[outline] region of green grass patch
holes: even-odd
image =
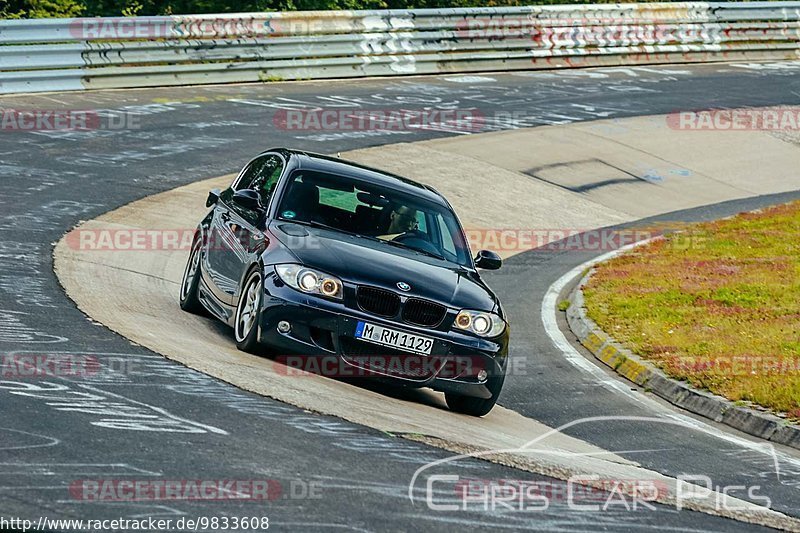
[[[730,219],[687,226],[683,235],[675,234],[633,250],[598,266],[584,291],[588,315],[604,330],[638,354],[654,363],[671,376],[738,402],[752,402],[800,419],[800,240],[800,201],[752,213],[744,213]],[[686,232],[695,237],[693,246],[686,246]]]

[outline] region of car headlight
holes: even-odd
[[[283,264],[281,265],[276,265],[275,269],[280,279],[288,285],[296,289],[309,294],[314,294],[333,299],[343,299],[343,286],[341,280],[335,277],[298,264]]]
[[[483,337],[495,337],[501,334],[505,330],[506,324],[504,320],[499,316],[493,313],[469,310],[462,310],[457,315],[454,322],[454,328],[462,330],[469,331]]]

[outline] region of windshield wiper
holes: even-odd
[[[399,247],[432,257],[440,260],[444,260],[444,257],[436,253],[406,245],[400,242],[392,241],[390,240],[386,241],[382,240],[382,242],[392,246]]]
[[[356,233],[349,231],[333,226],[328,225],[314,220],[307,221],[299,220],[291,220],[290,222],[296,223],[322,229],[325,229],[342,233],[359,237],[363,237]]]
[[[325,224],[314,220],[310,220],[305,223],[311,226],[317,228],[325,229],[345,233],[352,234],[352,233],[343,229]]]
[[[313,220],[308,221],[298,220],[291,220],[288,222],[296,223],[322,229],[325,229],[342,233],[387,244],[393,246],[402,248],[441,260],[445,260],[442,255],[432,252],[412,247],[399,242],[381,239],[376,237],[363,235],[332,226]]]

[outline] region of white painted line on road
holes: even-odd
[[[608,252],[575,267],[555,281],[548,289],[542,301],[541,310],[542,321],[547,334],[555,346],[570,364],[589,374],[603,386],[651,409],[662,416],[674,419],[687,427],[738,446],[770,456],[776,469],[776,473],[780,478],[780,469],[779,460],[800,468],[800,460],[785,453],[777,451],[771,442],[754,442],[727,432],[720,427],[716,427],[686,415],[674,411],[640,392],[636,392],[624,381],[608,375],[606,372],[583,356],[567,339],[558,325],[557,319],[558,315],[557,302],[558,296],[571,281],[593,266],[653,240],[649,239],[621,247],[616,250]]]
[[[84,389],[89,390],[98,394],[117,398],[127,402],[141,406],[163,415],[168,418],[177,421],[182,422],[191,426],[216,434],[225,435],[230,435],[227,431],[216,427],[198,422],[182,417],[176,415],[162,408],[127,397],[120,394],[114,393],[84,384],[78,384],[78,386]]]
[[[576,350],[563,334],[557,322],[557,298],[569,282],[596,264],[602,262],[643,243],[643,242],[627,245],[617,250],[606,253],[576,267],[565,274],[549,287],[542,301],[541,316],[545,330],[553,343],[571,364],[588,373],[602,385],[616,392],[620,393],[637,402],[645,403],[647,399],[640,393],[632,391],[630,386],[618,379],[611,377],[599,367],[588,360]]]

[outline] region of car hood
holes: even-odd
[[[278,221],[271,225],[271,232],[281,244],[285,254],[274,254],[273,258],[293,256],[297,262],[336,276],[353,283],[378,286],[404,294],[434,300],[449,306],[489,311],[496,308],[496,298],[475,273],[448,262],[360,237],[325,229]],[[397,285],[400,281],[412,286],[408,292],[399,291]]]

